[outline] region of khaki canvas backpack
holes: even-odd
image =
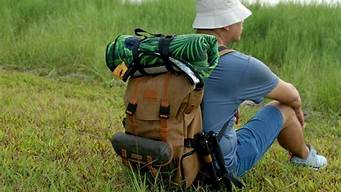
[[[200,161],[196,151],[191,147],[185,145],[185,139],[193,139],[194,135],[202,131],[202,120],[200,106],[203,94],[203,89],[197,89],[186,79],[185,75],[168,72],[157,76],[145,76],[129,79],[124,99],[126,110],[126,117],[124,121],[125,133],[119,133],[115,134],[112,140],[112,144],[117,154],[121,157],[124,164],[133,167],[146,170],[152,175],[162,179],[169,179],[169,181],[180,186],[189,187],[197,176],[200,168]]]
[[[187,188],[191,186],[194,180],[203,181],[215,189],[219,189],[221,183],[226,186],[227,191],[232,191],[232,186],[231,181],[237,188],[242,188],[244,185],[230,173],[226,169],[222,152],[220,148],[219,142],[226,129],[226,123],[217,134],[213,132],[204,133],[202,129],[202,119],[200,106],[203,95],[203,82],[195,82],[190,74],[176,72],[172,71],[156,75],[149,75],[133,78],[129,78],[124,98],[124,102],[126,107],[126,116],[123,122],[125,129],[124,133],[116,133],[113,137],[111,141],[116,153],[121,157],[123,163],[129,167],[144,172],[149,172],[153,177],[181,187]],[[224,47],[219,47],[219,51],[220,57],[233,51]]]

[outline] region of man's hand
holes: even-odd
[[[299,95],[296,101],[295,101],[291,104],[295,112],[296,116],[302,127],[303,129],[304,127],[304,114],[302,110],[301,103],[301,99]]]
[[[296,114],[297,118],[299,121],[303,129],[304,127],[304,114],[301,108],[297,109],[294,109]]]
[[[238,108],[234,115],[236,119],[235,124],[238,125],[239,125],[240,119],[240,109]]]

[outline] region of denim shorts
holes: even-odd
[[[235,160],[236,164],[235,165],[236,174],[241,177],[257,163],[272,144],[279,134],[283,125],[283,119],[282,114],[279,109],[274,106],[268,105],[257,112],[255,116],[251,119],[241,128],[237,132],[237,146]]]

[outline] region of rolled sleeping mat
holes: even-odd
[[[151,36],[143,38],[131,35],[120,35],[113,41],[108,44],[106,50],[106,63],[108,68],[118,77],[125,81],[127,80],[127,76],[132,77],[136,77],[146,75],[155,75],[169,71],[169,68],[166,62],[170,62],[174,71],[183,72],[194,82],[203,80],[209,76],[218,63],[219,56],[217,40],[215,36],[204,34],[186,34],[182,35],[172,36],[167,44],[165,45],[168,52],[167,55],[167,61],[165,61],[162,48],[165,46],[160,46],[160,41],[171,36],[164,36],[160,35],[156,36]],[[134,67],[138,68],[131,72],[131,69]]]

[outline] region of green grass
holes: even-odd
[[[24,0],[18,1],[2,0],[0,7],[0,22],[2,26],[0,30],[0,65],[14,65],[23,69],[41,69],[40,74],[55,76],[74,74],[81,74],[105,82],[111,77],[104,63],[104,52],[106,44],[118,34],[132,34],[134,28],[140,27],[152,32],[171,33],[179,34],[186,33],[193,33],[191,26],[195,13],[195,1],[167,0],[149,1],[140,5],[126,3],[122,4],[120,0],[100,0],[94,1],[84,0],[80,1],[72,0],[49,1],[39,0]],[[254,15],[247,19],[244,26],[245,28],[242,41],[232,47],[261,59],[283,78],[295,84],[301,92],[307,108],[311,110],[320,110],[327,111],[334,115],[341,115],[341,96],[340,81],[335,78],[341,76],[341,63],[341,32],[340,28],[341,18],[341,6],[330,7],[321,5],[313,5],[303,6],[291,4],[287,5],[281,4],[275,7],[263,7],[256,5],[250,6]]]
[[[119,116],[121,105],[116,101],[121,94],[110,89],[106,89],[100,86],[81,83],[71,83],[56,82],[50,79],[41,78],[28,74],[0,70],[0,88],[1,92],[0,109],[0,191],[45,191],[49,190],[56,191],[81,191],[85,190],[94,191],[121,189],[123,180],[120,176],[121,169],[118,165],[110,144],[109,139],[114,131],[121,129]]]
[[[0,182],[0,191],[133,191],[149,191],[143,178],[129,174],[129,170],[123,169],[110,144],[109,139],[114,132],[123,130],[120,124],[123,110],[122,99],[122,89],[114,89],[100,85],[75,80],[71,83],[58,80],[10,70],[0,70]],[[317,147],[319,151],[328,157],[329,164],[326,169],[319,171],[293,166],[288,163],[286,152],[280,148],[278,144],[274,145],[264,158],[244,179],[247,184],[246,191],[296,191],[337,191],[341,189],[338,183],[341,178],[341,169],[340,150],[341,141],[340,120],[327,118],[322,114],[315,112],[308,115],[306,125],[306,137],[309,142]],[[242,120],[244,123],[257,108],[244,108],[242,112]],[[195,191],[202,191],[200,188]]]
[[[125,84],[112,79],[104,64],[104,50],[107,43],[117,34],[132,34],[133,28],[140,27],[152,32],[173,33],[192,33],[191,25],[195,12],[194,0],[161,0],[139,5],[123,4],[118,0],[62,0],[58,1],[46,0],[23,0],[19,1],[1,0],[0,9],[0,191],[148,191],[143,177],[135,177],[129,170],[123,169],[110,144],[109,139],[114,132],[122,131],[121,120],[124,111],[122,97]],[[287,155],[276,143],[270,150],[265,157],[244,179],[248,185],[245,191],[341,191],[341,150],[341,80],[341,6],[331,7],[320,5],[299,6],[290,4],[271,7],[250,6],[254,14],[244,24],[243,40],[232,47],[257,57],[264,61],[282,78],[297,86],[302,96],[305,111],[308,115],[306,130],[307,141],[328,157],[329,163],[327,168],[318,172],[305,168],[300,168],[290,165],[287,161]],[[245,122],[257,108],[243,108],[242,118]],[[165,191],[161,185],[158,191]]]

